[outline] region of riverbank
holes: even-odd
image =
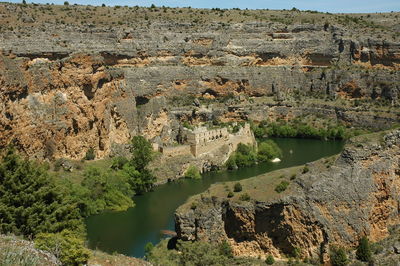
[[[237,185],[234,181],[223,184],[214,184],[206,192],[192,197],[176,211],[176,229],[178,239],[202,241],[214,243],[229,242],[235,256],[265,256],[269,254],[278,259],[294,259],[325,263],[329,263],[331,251],[338,247],[355,248],[361,236],[367,236],[373,243],[388,237],[392,226],[400,224],[398,209],[398,194],[400,190],[399,175],[399,165],[400,129],[359,136],[352,139],[347,143],[341,154],[309,163],[304,166],[285,169],[240,181],[241,189],[230,198],[226,190]]]
[[[234,171],[206,172],[201,180],[197,180],[183,179],[176,182],[169,183],[156,187],[153,192],[147,193],[143,195],[134,197],[136,206],[124,212],[107,212],[92,216],[86,220],[89,245],[92,248],[97,248],[110,253],[115,252],[136,257],[144,257],[144,247],[149,241],[156,245],[163,237],[158,233],[162,230],[174,230],[174,213],[177,208],[186,201],[188,197],[202,192],[208,189],[211,184],[219,182],[237,181],[278,169],[299,165],[316,160],[322,157],[329,156],[339,153],[343,146],[343,142],[333,141],[326,141],[306,139],[274,139],[283,152],[282,162],[278,163],[265,162],[251,167],[242,168]]]

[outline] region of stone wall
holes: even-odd
[[[178,146],[172,146],[164,147],[160,147],[159,150],[164,156],[171,157],[186,155],[191,155],[191,149],[190,145],[180,145]]]
[[[223,128],[207,130],[207,128],[203,127],[198,128],[191,130],[185,128],[182,132],[182,141],[190,146],[190,150],[193,156],[198,157],[211,151],[215,149],[219,149],[221,146],[226,145],[229,147],[230,152],[234,151],[239,143],[249,144],[253,145],[255,142],[254,136],[250,128],[249,124],[246,123],[238,132],[234,134],[230,134],[227,128]]]

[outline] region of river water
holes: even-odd
[[[217,182],[232,181],[244,179],[275,170],[299,165],[316,160],[321,158],[339,153],[343,147],[344,142],[334,141],[326,141],[306,139],[273,139],[283,151],[283,157],[281,163],[272,163],[268,162],[259,164],[255,166],[234,171],[212,172],[204,173],[202,180],[181,180],[156,187],[154,191],[141,196],[134,197],[135,207],[122,212],[106,212],[92,216],[86,219],[89,247],[94,249],[96,248],[110,253],[115,252],[135,257],[144,257],[144,245],[149,242],[156,244],[161,240],[160,230],[174,230],[174,211],[191,196],[203,192],[212,184]]]

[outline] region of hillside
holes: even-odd
[[[96,158],[102,158],[121,153],[132,136],[140,134],[161,145],[173,145],[176,141],[180,127],[185,121],[192,125],[207,122],[214,124],[247,120],[270,122],[317,114],[350,127],[362,127],[378,130],[399,122],[399,79],[400,47],[398,21],[399,13],[365,14],[328,14],[311,11],[227,10],[206,10],[186,8],[101,7],[85,6],[27,5],[0,3],[0,87],[1,95],[0,116],[1,148],[11,142],[31,157],[81,159],[91,147],[95,150]]]

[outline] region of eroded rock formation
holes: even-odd
[[[305,113],[324,113],[348,124],[382,128],[399,121],[398,107],[389,112],[367,108],[350,108],[336,102],[358,100],[385,101],[388,106],[398,106],[400,77],[398,70],[400,59],[400,45],[396,40],[382,40],[377,33],[361,34],[350,26],[314,24],[307,23],[288,25],[277,22],[255,22],[251,18],[239,23],[179,23],[164,19],[160,10],[160,18],[133,26],[119,25],[50,22],[32,18],[34,13],[48,9],[54,12],[78,12],[86,7],[77,6],[65,8],[4,4],[0,5],[1,20],[5,23],[0,34],[0,147],[13,141],[18,148],[31,156],[80,159],[90,147],[95,149],[97,158],[101,158],[119,150],[133,135],[142,134],[155,142],[170,143],[175,142],[181,121],[188,120],[193,123],[214,120],[225,121],[274,119],[278,118],[289,119]],[[199,106],[192,103],[197,98],[208,102]],[[23,25],[15,30],[11,21],[15,17],[17,25]],[[321,99],[317,102],[305,103],[303,99]],[[274,98],[272,102],[263,98]]]
[[[250,202],[226,198],[226,191],[221,184],[213,185],[210,190],[200,195],[192,197],[187,203],[179,208],[176,213],[176,230],[179,238],[186,240],[198,240],[215,242],[226,240],[231,244],[236,255],[264,256],[268,253],[280,258],[283,254],[291,255],[296,250],[304,257],[320,258],[326,262],[330,245],[341,245],[354,248],[361,236],[368,236],[370,240],[377,241],[387,237],[389,227],[400,223],[400,130],[395,130],[389,133],[362,136],[353,140],[335,160],[332,165],[324,159],[309,165],[310,172],[300,174],[290,186],[290,190],[280,194],[275,192],[265,195],[268,187],[277,185],[263,182],[271,179],[274,173],[267,174],[242,181],[243,191],[248,191],[252,198]]]

